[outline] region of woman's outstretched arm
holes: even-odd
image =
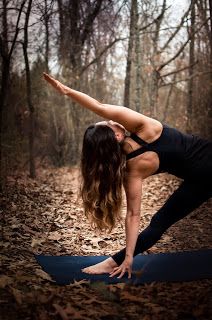
[[[106,119],[115,121],[123,125],[128,131],[133,132],[137,132],[143,129],[146,124],[153,119],[145,116],[131,109],[122,106],[118,106],[114,105],[104,104],[91,97],[86,94],[70,88],[64,85],[60,82],[44,72],[44,77],[46,81],[50,83],[58,92],[69,97],[73,100],[78,103],[83,107],[89,110]]]

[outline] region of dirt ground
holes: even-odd
[[[109,285],[102,283],[96,283],[92,284],[84,280],[65,286],[58,286],[51,279],[39,266],[35,260],[33,254],[38,253],[57,255],[109,255],[114,253],[125,245],[124,224],[119,224],[110,234],[97,232],[91,228],[83,213],[82,203],[78,196],[79,173],[77,168],[64,167],[59,169],[51,168],[39,168],[36,181],[29,179],[25,173],[18,172],[8,177],[5,192],[1,197],[1,265],[0,285],[1,319],[6,320],[26,319],[47,320],[53,319],[72,320],[100,319],[129,320],[139,319],[148,320],[207,320],[212,319],[212,307],[211,280],[207,280],[176,283],[154,283],[137,286],[123,284]],[[209,200],[184,219],[178,222],[167,231],[159,242],[146,253],[172,252],[212,247],[211,224],[210,220],[212,204]],[[179,180],[167,174],[160,174],[147,179],[144,184],[140,226],[141,230],[148,224],[152,216],[179,184]],[[126,207],[124,202],[123,207],[123,218]]]

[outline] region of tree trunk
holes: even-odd
[[[49,73],[49,22],[48,5],[47,0],[44,1],[45,9],[44,8],[45,12],[45,68],[47,73]]]
[[[173,76],[172,82],[173,82],[170,86],[168,90],[168,93],[167,93],[165,105],[163,118],[162,121],[165,122],[166,122],[167,114],[168,116],[168,111],[170,103],[171,96],[174,88],[174,84],[176,79],[177,74],[176,72]]]
[[[4,180],[5,171],[3,175],[3,170],[2,166],[3,162],[3,150],[2,146],[3,122],[3,113],[5,110],[7,102],[7,93],[9,90],[9,82],[10,68],[11,60],[19,30],[18,26],[23,8],[26,0],[23,0],[20,7],[16,23],[16,27],[13,39],[11,42],[11,46],[9,50],[8,33],[8,22],[7,15],[8,11],[7,4],[8,4],[6,0],[2,0],[2,33],[0,37],[0,52],[2,59],[1,83],[0,96],[0,192],[4,191],[3,190]]]
[[[130,107],[130,96],[131,78],[132,61],[133,57],[134,40],[135,34],[135,19],[136,21],[135,13],[135,9],[137,6],[137,0],[131,0],[130,22],[130,30],[128,46],[127,61],[126,72],[125,81],[124,100],[124,106],[126,107]]]
[[[212,97],[212,0],[209,0],[209,4],[210,20],[210,85],[209,100],[208,111],[208,115],[209,119],[212,119],[212,109],[211,105]],[[212,128],[211,121],[209,120],[207,136],[211,139],[212,139]]]
[[[151,74],[150,87],[149,93],[150,99],[150,115],[153,117],[157,118],[157,110],[159,91],[158,93],[159,89],[158,81],[159,83],[158,75],[157,71],[154,69]]]
[[[150,88],[150,108],[151,114],[152,116],[157,118],[158,117],[157,113],[158,109],[159,83],[159,73],[158,68],[160,63],[159,58],[159,52],[158,48],[159,42],[159,38],[161,26],[164,16],[166,9],[166,0],[163,0],[161,11],[159,15],[155,21],[155,29],[153,39],[153,55],[152,64],[153,70],[151,75]]]
[[[136,37],[135,42],[135,52],[136,60],[135,58],[136,76],[136,91],[135,104],[135,108],[137,112],[141,112],[142,111],[141,108],[141,46],[140,39],[139,24],[139,19],[138,6],[136,1],[135,12],[135,34],[136,32],[135,37]]]
[[[2,145],[3,123],[3,111],[5,108],[6,104],[6,100],[9,82],[9,75],[10,65],[9,60],[5,59],[6,60],[2,61],[2,70],[1,83],[0,102],[0,192],[2,192],[3,191],[4,181],[5,180],[4,175],[4,171],[2,166],[3,164],[3,149]]]
[[[210,101],[212,101],[212,0],[209,0],[209,4],[210,18]],[[210,105],[209,114],[212,119],[212,109]]]
[[[194,3],[192,6],[191,11],[191,24],[189,32],[191,35],[190,43],[189,48],[189,64],[190,66],[188,70],[189,76],[188,87],[188,91],[187,110],[187,132],[190,133],[192,132],[193,112],[193,92],[194,80],[193,76],[194,72],[195,52],[195,35],[194,33],[195,29],[195,0],[192,0]]]
[[[7,10],[7,4],[6,0],[3,0],[3,4],[2,2],[3,7],[2,18],[3,22],[2,24],[3,28],[3,32],[2,33],[3,38],[4,39],[0,38],[0,42],[2,61],[2,71],[1,80],[0,101],[0,192],[3,192],[4,178],[2,165],[3,163],[2,145],[3,121],[3,110],[5,107],[6,101],[6,95],[8,90],[9,76],[10,62],[8,52],[8,41]]]
[[[28,53],[28,26],[29,18],[31,10],[32,0],[29,0],[26,15],[24,29],[24,35],[23,50],[25,63],[26,75],[26,83],[27,103],[30,115],[29,116],[29,174],[30,178],[35,178],[36,176],[35,169],[34,148],[34,108],[32,103],[31,84],[31,77],[29,64]]]
[[[59,47],[58,51],[59,61],[63,64],[66,59],[65,40],[65,23],[63,5],[62,0],[57,0],[58,7],[59,23],[59,40],[58,38],[59,43]]]

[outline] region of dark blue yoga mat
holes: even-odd
[[[110,278],[108,274],[98,275],[91,275],[81,272],[81,269],[99,262],[107,258],[107,256],[55,256],[35,255],[36,259],[43,269],[46,272],[51,275],[52,279],[56,281],[57,284],[63,285],[84,279],[89,280],[92,282],[98,281],[110,284],[124,282],[135,284],[139,284],[155,282],[178,282],[212,278],[212,249],[204,249],[202,250],[190,251],[171,253],[166,253],[142,255],[138,255],[134,258],[133,267],[133,274],[131,279],[127,279],[127,275],[120,279],[116,277]]]

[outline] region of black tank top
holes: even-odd
[[[129,136],[142,147],[126,155],[127,160],[135,157],[147,151],[152,151],[156,152],[159,158],[160,165],[156,173],[167,172],[183,179],[195,181],[204,181],[212,184],[212,142],[203,139],[197,136],[182,133],[176,129],[163,124],[163,129],[160,137],[152,143],[147,143],[135,134],[133,133]]]

